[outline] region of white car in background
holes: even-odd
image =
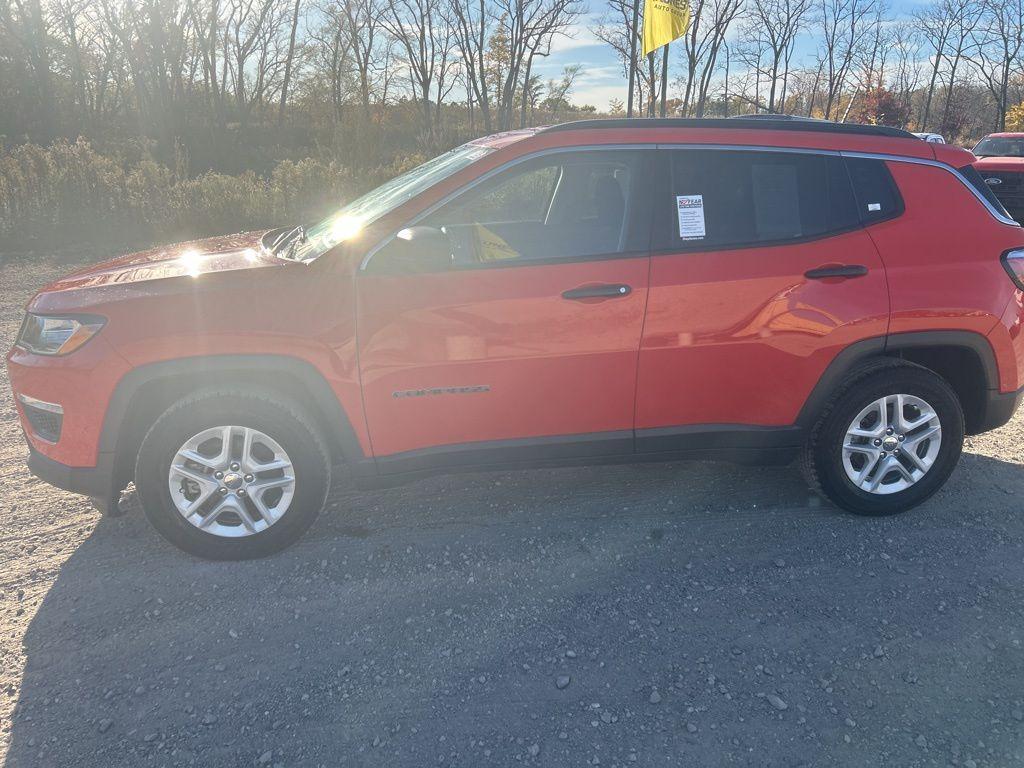
[[[943,136],[937,133],[915,132],[913,135],[929,143],[934,143],[945,144],[946,142]]]

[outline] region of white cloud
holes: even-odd
[[[550,54],[554,56],[583,48],[606,45],[593,32],[591,28],[592,24],[596,23],[596,15],[588,14],[581,17],[579,21],[568,28],[565,33],[555,36],[552,41]]]
[[[614,84],[594,85],[576,89],[571,96],[572,103],[579,105],[593,105],[600,111],[608,111],[611,99],[617,99],[625,103],[627,95],[627,87],[625,82]]]

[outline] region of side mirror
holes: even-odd
[[[427,226],[415,226],[402,229],[370,262],[385,272],[412,273],[435,272],[449,269],[453,263],[452,247],[448,237],[441,229]]]

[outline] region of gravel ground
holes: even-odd
[[[1024,529],[1020,509],[1023,418],[968,443],[963,461],[944,491],[921,508],[895,519],[871,520],[844,516],[809,494],[794,471],[691,463],[448,476],[381,492],[332,491],[328,510],[301,543],[279,556],[257,562],[221,564],[193,560],[160,541],[138,511],[104,520],[83,500],[30,478],[6,380],[0,388],[0,760],[10,767],[211,766],[719,766],[1024,766]],[[0,340],[7,349],[31,290],[69,265],[38,260],[0,267]]]

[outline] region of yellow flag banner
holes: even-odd
[[[689,25],[690,11],[688,0],[645,0],[645,5],[642,36],[643,40],[643,56],[647,56],[651,52],[669,43],[685,34]]]

